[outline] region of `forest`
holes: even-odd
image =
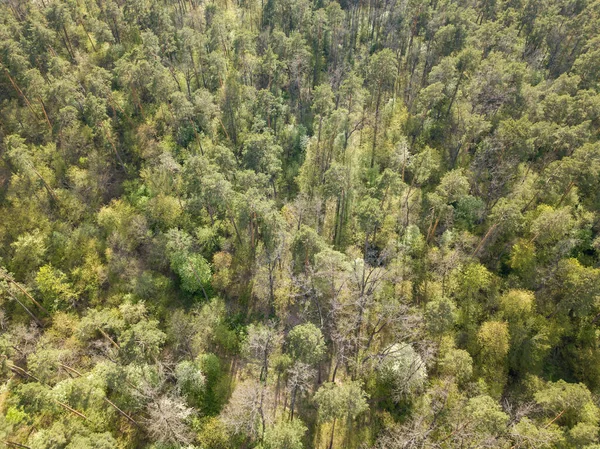
[[[32,449],[600,449],[600,0],[1,0],[0,5],[0,447]]]

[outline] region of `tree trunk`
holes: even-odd
[[[328,449],[332,449],[333,447],[334,436],[335,430],[336,419],[334,418],[332,425],[332,429],[331,433],[330,440],[328,447]]]
[[[376,103],[375,120],[373,137],[372,146],[371,159],[370,164],[370,168],[374,167],[375,154],[376,148],[377,138],[379,119],[379,113],[381,98],[381,92],[378,88],[377,101]]]

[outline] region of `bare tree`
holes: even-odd
[[[146,409],[149,416],[144,421],[146,429],[151,437],[155,440],[162,443],[181,444],[185,444],[189,443],[193,440],[193,436],[186,422],[193,412],[192,409],[188,408],[180,397],[165,395],[159,398],[155,401],[149,403]]]
[[[260,372],[259,379],[265,383],[267,380],[271,354],[279,348],[282,338],[272,322],[267,325],[251,325],[248,329],[248,335],[245,348],[246,356],[251,363],[260,366]]]
[[[316,370],[306,363],[297,362],[288,369],[288,376],[287,388],[291,395],[290,412],[290,419],[293,419],[296,402],[296,400],[298,393],[302,394],[310,389],[315,376]]]
[[[221,414],[221,418],[234,435],[246,435],[252,438],[257,438],[263,435],[270,418],[267,411],[273,400],[270,390],[263,384],[255,381],[247,381],[238,385],[234,391],[229,402]]]

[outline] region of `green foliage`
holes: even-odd
[[[463,382],[467,381],[471,378],[473,371],[473,360],[467,351],[460,349],[451,349],[440,359],[440,369],[442,373],[456,377],[457,380]]]
[[[182,289],[191,293],[203,291],[210,281],[211,275],[210,265],[202,255],[192,252],[192,238],[187,233],[172,228],[167,234],[167,251],[171,267],[180,277]]]
[[[47,250],[45,239],[44,235],[37,230],[33,232],[19,236],[11,245],[14,252],[11,261],[11,269],[18,275],[23,275],[29,273],[40,265]]]
[[[443,297],[432,300],[426,306],[425,317],[427,321],[428,328],[432,335],[442,335],[452,330],[457,318],[456,306],[450,299]]]
[[[229,392],[228,380],[222,367],[222,363],[216,355],[212,354],[203,354],[198,357],[197,364],[205,378],[205,385],[200,408],[205,415],[214,415],[218,413],[228,398]]]
[[[329,382],[323,384],[314,395],[314,400],[319,408],[319,418],[324,421],[329,421],[346,418],[351,420],[369,409],[367,401],[368,396],[362,388],[360,382],[354,381],[348,381],[341,384],[337,384]]]
[[[197,440],[202,442],[202,447],[208,449],[228,449],[230,444],[231,438],[228,434],[224,424],[220,419],[213,417],[205,418],[199,422],[200,429],[198,432]]]
[[[501,406],[491,397],[484,395],[471,398],[468,402],[465,411],[467,415],[473,420],[474,426],[477,432],[484,435],[496,435],[504,433],[509,416],[501,410]]]
[[[298,419],[291,421],[279,421],[265,431],[263,442],[257,447],[263,449],[301,449],[304,447],[303,442],[303,437],[307,430],[306,426]]]
[[[37,286],[46,307],[52,310],[59,310],[68,308],[73,306],[76,299],[77,295],[67,278],[66,274],[59,270],[54,268],[50,265],[44,265],[39,270],[35,279]]]
[[[530,419],[525,417],[515,425],[512,431],[513,434],[518,441],[522,441],[526,446],[524,447],[532,447],[533,444],[538,445],[542,448],[562,447],[565,441],[563,433],[555,426],[538,426]]]
[[[198,401],[198,397],[202,395],[205,389],[206,379],[199,366],[198,362],[195,363],[190,361],[183,361],[175,366],[175,375],[177,379],[177,387],[181,394],[187,397],[193,403]]]
[[[477,335],[480,352],[481,368],[485,378],[491,389],[491,394],[495,396],[499,396],[506,381],[506,373],[507,369],[506,360],[510,348],[509,333],[507,323],[495,321],[489,321],[482,324]]]
[[[162,345],[166,339],[166,335],[158,327],[158,322],[154,320],[148,321],[141,321],[133,325],[124,331],[120,336],[120,351],[126,360],[140,360],[153,361],[158,355]]]
[[[600,12],[597,1],[324,1],[204,2],[23,0],[0,3],[0,439],[6,446],[38,448],[298,448],[594,448],[599,445],[597,398],[600,391]]]
[[[535,399],[547,416],[556,416],[560,414],[559,421],[570,428],[574,427],[580,423],[587,423],[597,427],[598,423],[598,408],[594,403],[591,394],[585,385],[581,384],[572,384],[568,383],[563,380],[549,383],[539,391],[534,394]]]
[[[427,379],[427,373],[424,361],[411,345],[399,343],[392,346],[387,352],[379,369],[379,376],[383,382],[391,384],[392,388],[392,392],[395,400],[399,400],[405,396],[413,395],[419,392],[424,386]]]
[[[289,351],[293,359],[309,364],[314,364],[319,362],[325,354],[326,347],[321,330],[311,323],[308,323],[296,326],[288,333]]]
[[[508,320],[522,320],[528,317],[534,309],[535,299],[533,292],[522,290],[510,290],[502,295],[500,299],[500,308]]]
[[[302,226],[294,237],[291,247],[292,256],[294,261],[294,269],[300,271],[313,264],[315,255],[321,251],[324,247],[322,240],[319,236],[313,229],[306,226]]]
[[[202,286],[207,284],[210,280],[211,272],[210,267],[205,259],[200,254],[192,254],[194,255],[182,256],[177,257],[172,264],[173,268],[181,278],[181,285],[183,289],[189,292],[196,292],[201,290]]]

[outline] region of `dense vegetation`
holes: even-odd
[[[206,0],[3,0],[0,9],[0,446],[40,449],[187,448],[333,449],[464,448],[600,448],[600,28],[600,0]]]

